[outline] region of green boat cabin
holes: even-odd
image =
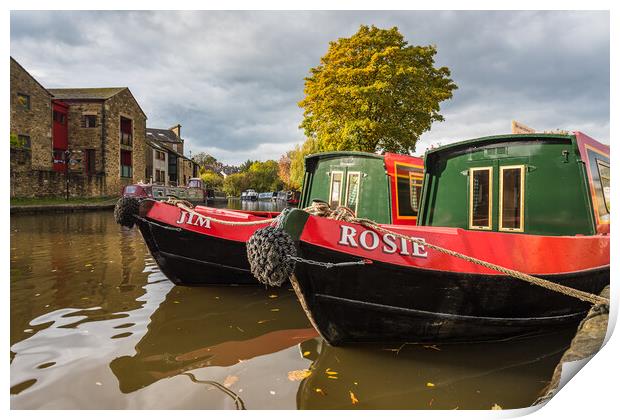
[[[361,152],[327,152],[307,156],[305,160],[305,172],[300,207],[303,208],[309,206],[313,200],[318,199],[329,203],[331,207],[345,206],[353,210],[357,217],[372,219],[380,223],[407,224],[416,224],[423,179],[423,162],[421,158],[390,153],[383,155]]]
[[[533,134],[492,136],[460,142],[427,151],[424,162],[425,171],[418,225],[456,227],[465,229],[547,235],[589,235],[609,233],[610,199],[609,147],[579,132],[571,134]]]

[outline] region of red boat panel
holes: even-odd
[[[403,215],[399,214],[398,192],[397,185],[398,177],[404,177],[409,182],[413,181],[409,177],[418,182],[421,188],[424,172],[424,163],[422,158],[392,153],[386,153],[384,156],[385,167],[389,178],[391,195],[391,207],[392,223],[402,225],[417,225],[417,216]]]
[[[577,131],[574,133],[576,138],[582,160],[585,160],[585,166],[592,199],[597,230],[597,233],[602,234],[609,234],[610,230],[610,225],[609,220],[602,220],[599,210],[598,201],[591,168],[590,157],[587,151],[592,150],[608,158],[610,154],[610,147],[595,140],[583,133]]]
[[[471,231],[457,228],[385,225],[387,229],[406,235],[422,239],[428,243],[439,246],[508,268],[536,275],[571,273],[609,265],[610,240],[608,235],[580,236],[542,236],[508,233]],[[410,242],[367,229],[362,226],[313,216],[309,216],[299,240],[315,245],[359,257],[402,266],[441,271],[464,273],[501,275],[496,271]]]
[[[146,215],[147,218],[161,223],[198,233],[240,242],[246,242],[254,232],[258,229],[269,225],[269,223],[253,225],[227,225],[215,222],[210,222],[206,219],[202,220],[195,216],[190,215],[184,210],[176,206],[160,202],[155,202]],[[203,206],[198,206],[193,209],[196,213],[222,220],[237,222],[244,222],[262,220],[271,220],[271,218],[253,214],[250,212],[242,212],[231,210],[214,208]],[[269,212],[258,212],[264,214]]]

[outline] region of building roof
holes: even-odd
[[[34,77],[16,60],[12,57],[9,59],[13,62],[20,68],[36,83],[45,91],[48,95],[53,96],[50,91],[46,88]]]
[[[183,143],[183,140],[177,136],[175,132],[169,129],[162,129],[150,128],[146,127],[146,133],[147,139],[163,142],[174,143]]]
[[[60,88],[48,89],[53,94],[55,98],[61,99],[90,99],[105,100],[110,98],[128,88],[126,87],[109,87],[105,88]]]
[[[194,160],[178,152],[173,149],[167,144],[152,138],[146,138],[146,144],[154,149],[165,151],[192,162],[195,164],[198,164]]]

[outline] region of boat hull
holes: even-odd
[[[247,255],[246,242],[255,230],[267,225],[234,226],[212,223],[198,223],[196,216],[191,220],[187,214],[183,215],[181,209],[164,203],[145,203],[140,216],[136,222],[148,248],[162,272],[173,282],[178,285],[194,286],[209,285],[258,285],[258,282],[251,273]],[[232,215],[244,221],[259,219],[251,214],[215,209],[203,208],[202,214],[229,221]]]
[[[491,270],[435,251],[427,247],[418,249],[415,256],[411,244],[404,248],[395,249],[395,242],[359,232],[366,230],[358,225],[358,236],[342,226],[356,227],[350,224],[307,215],[294,210],[286,217],[285,228],[297,242],[298,257],[310,261],[336,263],[368,260],[369,264],[328,267],[300,262],[296,264],[292,284],[306,313],[324,339],[335,345],[359,342],[463,342],[497,340],[520,336],[542,334],[561,326],[577,325],[592,305],[574,298]],[[431,229],[412,227],[389,227],[424,239],[428,243],[441,244],[446,248],[462,252],[467,249],[475,256],[573,288],[597,294],[609,283],[609,238],[530,237],[501,234],[482,237],[479,232],[449,229]],[[588,260],[573,257],[588,252]],[[554,256],[554,260],[541,255],[546,252]]]
[[[587,303],[505,276],[491,276],[409,269],[374,261],[372,265],[325,268],[301,264],[297,266],[292,283],[307,313],[315,327],[330,344],[337,345],[346,343],[388,341],[431,342],[494,340],[526,335],[542,334],[562,325],[577,325],[590,308]],[[609,268],[557,276],[545,276],[554,282],[597,294],[609,281]],[[300,247],[301,257],[314,260],[337,262],[351,261],[350,256],[302,243]]]

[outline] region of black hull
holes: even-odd
[[[174,283],[178,285],[194,286],[205,285],[260,285],[251,273],[244,242],[233,241],[196,233],[179,228],[175,228],[142,218],[136,222],[151,253],[162,272]]]
[[[297,263],[293,285],[315,327],[328,342],[335,345],[358,342],[406,341],[411,342],[465,342],[495,340],[528,335],[543,334],[561,325],[577,325],[587,312],[590,305],[573,298],[505,276],[490,276],[412,269],[374,261],[371,265],[342,267],[328,269]],[[567,286],[598,294],[609,281],[609,268],[546,278]],[[353,257],[301,242],[299,251],[302,257],[313,260],[335,262],[353,261]]]

